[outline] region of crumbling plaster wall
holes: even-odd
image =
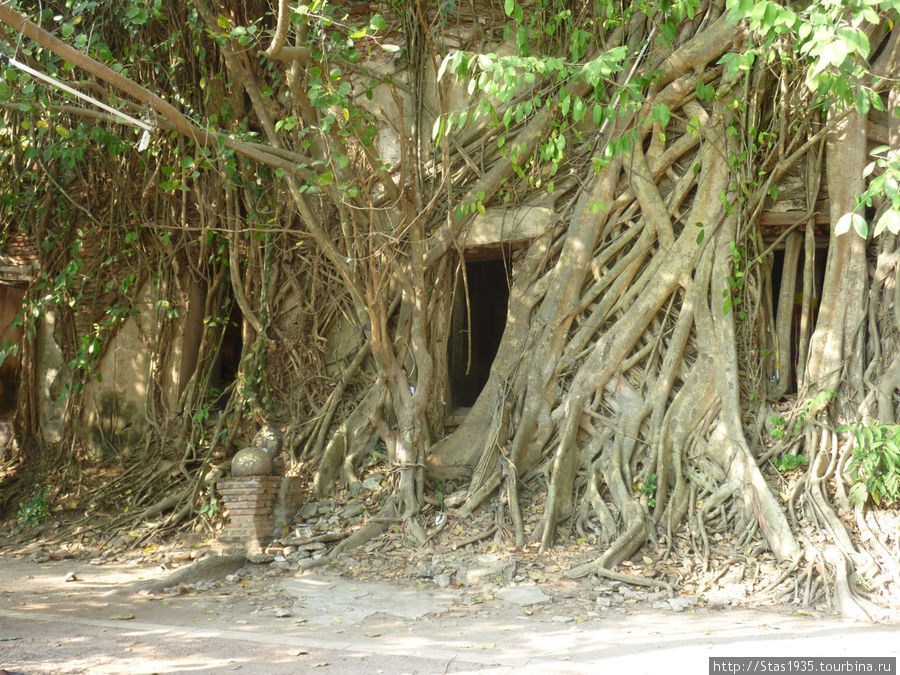
[[[160,367],[163,371],[164,397],[169,404],[174,402],[179,365],[181,360],[181,335],[177,335],[164,363],[157,364],[158,337],[156,333],[157,320],[154,292],[151,283],[145,283],[138,293],[132,308],[136,311],[116,329],[96,367],[96,376],[85,383],[83,394],[83,411],[80,423],[81,434],[95,452],[105,455],[136,447],[142,442],[147,426],[147,397],[153,368]]]

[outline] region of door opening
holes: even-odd
[[[460,278],[454,299],[448,348],[451,409],[467,408],[473,405],[489,378],[490,369],[499,347],[506,323],[510,279],[508,258],[499,258],[466,262],[465,267],[468,286],[468,312],[464,286]]]
[[[15,318],[22,310],[22,303],[25,293],[25,287],[0,282],[0,356],[4,356],[0,361],[0,415],[5,415],[14,411],[16,406],[19,386],[21,355],[19,351],[21,347],[23,332],[21,326],[15,325]]]
[[[225,390],[235,382],[239,371],[243,350],[243,337],[242,332],[243,316],[237,302],[232,302],[231,312],[225,326],[221,345],[217,359],[210,377],[210,384],[211,394],[215,396],[217,407],[223,407],[228,399],[224,394]]]
[[[772,305],[774,318],[777,326],[780,311],[787,311],[791,313],[789,342],[786,349],[781,350],[790,355],[788,363],[782,364],[774,354],[773,376],[789,378],[779,390],[792,395],[797,392],[798,386],[799,348],[800,344],[803,301],[804,258],[802,249],[796,269],[797,276],[794,282],[794,293],[792,301],[789,299],[786,306],[779,307],[781,288],[785,281],[784,276],[785,248],[780,248],[772,252]],[[823,246],[817,243],[813,275],[813,296],[811,300],[812,313],[810,330],[814,330],[824,281],[825,267],[828,249],[827,244]]]

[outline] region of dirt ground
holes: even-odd
[[[27,547],[0,549],[0,668],[12,673],[205,673],[237,671],[247,673],[538,673],[625,672],[630,674],[670,672],[707,673],[710,656],[897,656],[900,651],[900,623],[860,624],[792,607],[756,609],[698,601],[670,604],[658,594],[633,592],[595,579],[576,582],[550,577],[537,580],[521,575],[510,583],[452,584],[442,587],[430,580],[384,579],[384,559],[321,567],[302,571],[286,563],[248,564],[230,574],[213,573],[211,577],[155,595],[141,588],[174,573],[139,551],[109,561],[34,544]],[[191,565],[190,554],[168,556],[167,567]]]

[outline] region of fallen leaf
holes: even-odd
[[[321,662],[314,665],[315,668],[322,667],[329,665],[329,663],[327,662]]]
[[[342,623],[342,620],[338,617],[334,617],[333,622],[338,624]]]
[[[119,620],[131,620],[135,618],[135,614],[126,614],[122,615],[116,615],[111,617],[112,619]]]
[[[303,649],[297,649],[290,652],[289,651],[289,656],[299,656],[308,654],[309,652]]]
[[[490,642],[492,643],[482,643],[478,645],[480,649],[492,649],[496,647],[495,643]]]
[[[642,559],[645,564],[649,565],[653,564],[653,560],[649,557],[647,556],[643,556]]]
[[[381,633],[375,632],[368,632],[363,634],[367,637],[373,638],[382,636],[381,635]]]
[[[11,641],[13,641],[21,639],[20,637],[16,636],[0,636],[0,642]]]

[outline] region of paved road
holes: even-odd
[[[23,673],[215,673],[571,673],[708,673],[710,656],[897,656],[900,651],[900,626],[858,624],[832,618],[745,609],[698,610],[692,614],[629,607],[595,612],[584,599],[565,592],[542,604],[521,606],[488,593],[479,598],[461,589],[448,590],[315,575],[258,578],[205,592],[153,600],[115,592],[151,572],[134,568],[76,565],[68,561],[38,566],[0,558],[0,667]],[[69,568],[76,568],[77,581],[63,582]]]

